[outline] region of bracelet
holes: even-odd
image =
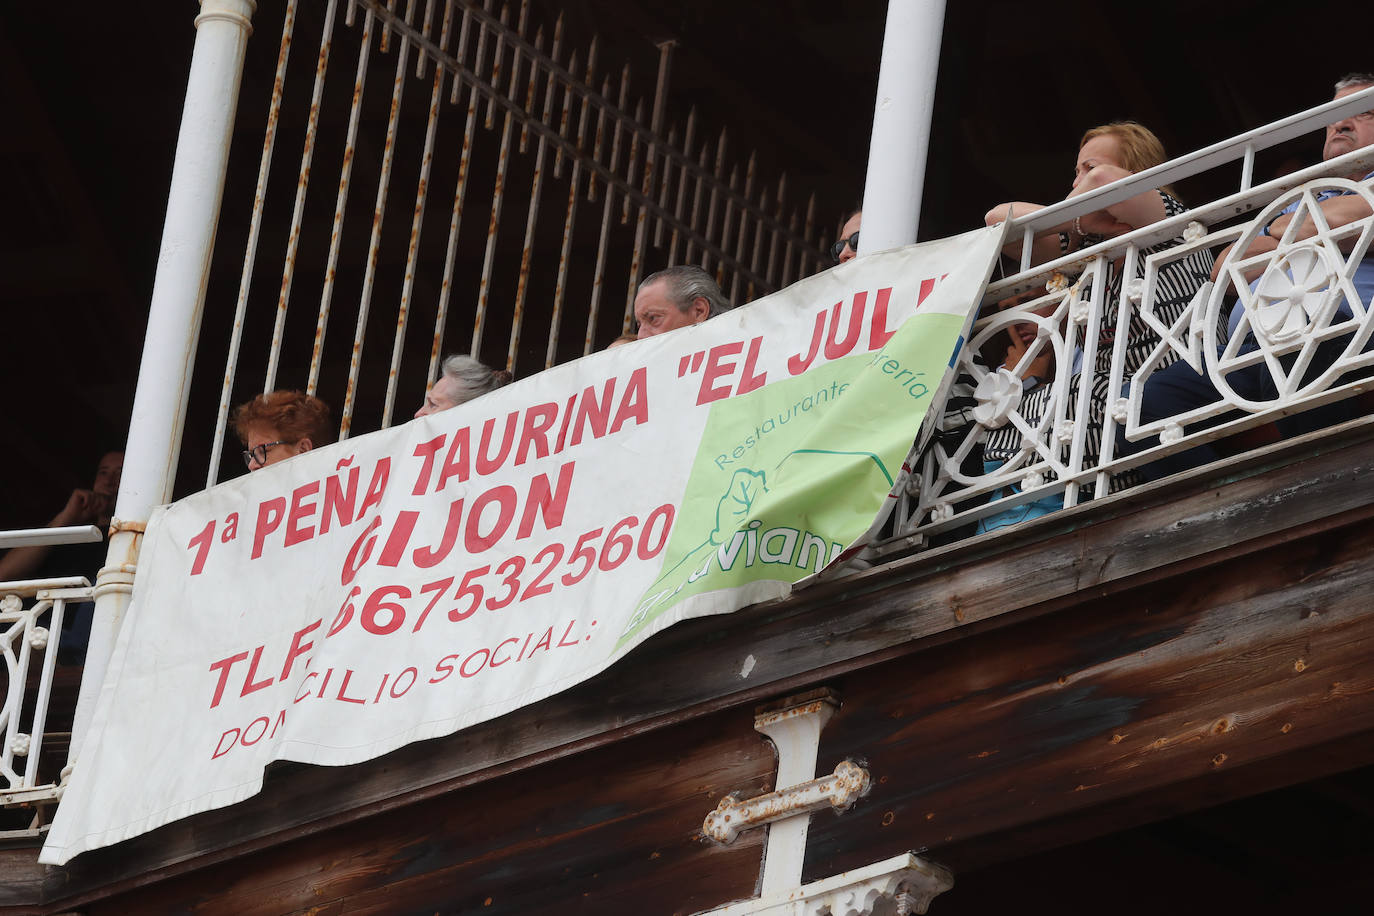
[[[1075,217],[1073,221],[1073,230],[1081,237],[1085,237],[1086,235],[1081,228],[1081,217]]]
[[[1260,236],[1272,237],[1271,228],[1273,224],[1277,219],[1286,214],[1284,213],[1280,213],[1269,220],[1262,228],[1260,232]]]

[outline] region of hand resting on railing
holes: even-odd
[[[1166,161],[1163,146],[1154,134],[1141,125],[1130,122],[1119,122],[1089,129],[1081,140],[1071,189],[1065,200],[1069,200]],[[1038,264],[1154,223],[1169,215],[1168,192],[1153,189],[1107,207],[1038,231],[1032,247],[1031,264]],[[985,225],[992,226],[1045,209],[1044,205],[1021,201],[997,204],[984,215]],[[1003,252],[1012,258],[1020,255],[1021,243],[1019,237],[1007,243]]]

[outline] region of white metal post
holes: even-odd
[[[69,766],[76,760],[92,719],[96,699],[132,592],[133,575],[144,527],[153,507],[170,499],[223,188],[247,39],[256,0],[201,0],[201,13],[195,18],[196,33],[141,364],[105,567],[100,570],[95,589],[96,609],[70,745]]]
[[[837,703],[829,698],[822,698],[782,710],[756,716],[755,728],[769,738],[777,748],[778,764],[775,791],[781,791],[808,782],[815,777],[820,732],[836,711]],[[770,824],[762,875],[761,892],[763,896],[791,891],[801,886],[810,814],[802,813]]]
[[[889,0],[863,203],[863,215],[858,256],[916,242],[937,76],[945,5],[944,0]]]

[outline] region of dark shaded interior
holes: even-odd
[[[137,16],[84,13],[61,17],[48,4],[16,3],[0,6],[0,82],[12,128],[0,134],[0,160],[11,177],[0,192],[0,308],[9,342],[0,528],[40,526],[60,508],[72,487],[87,486],[99,455],[121,443],[129,420],[191,45],[194,4]],[[1336,76],[1372,65],[1365,50],[1312,39],[1292,42],[1295,17],[1321,35],[1363,26],[1348,4],[1308,3],[1300,11],[1232,2],[1134,5],[1000,1],[948,4],[921,231],[926,239],[975,227],[990,204],[1007,199],[1057,200],[1066,190],[1078,136],[1088,126],[1124,117],[1153,127],[1174,155],[1198,148],[1326,100]],[[755,150],[768,172],[787,171],[799,195],[814,190],[828,234],[861,195],[886,5],[878,2],[667,0],[639,5],[609,0],[534,0],[541,12],[562,8],[570,35],[601,34],[605,60],[627,60],[645,81],[653,78],[657,40],[676,38],[669,108],[677,118],[694,105],[730,128],[734,147]],[[933,908],[942,914],[996,912],[1019,900],[1021,912],[1288,911],[1352,912],[1369,893],[1373,807],[1366,768],[1141,827],[975,872]],[[202,487],[224,347],[218,335],[231,315],[241,246],[223,245],[214,273],[228,284],[210,298],[176,496]],[[230,187],[252,187],[280,20],[280,3],[262,0],[249,50]],[[1318,157],[1316,137],[1261,157],[1256,173],[1262,179]],[[241,195],[224,201],[224,234],[241,238],[250,202]],[[1231,187],[1221,175],[1180,189],[1186,198],[1208,200]],[[286,216],[269,213],[268,234],[284,236]],[[269,273],[259,280],[270,296],[277,280]],[[518,239],[499,256],[519,258]],[[245,365],[244,377],[260,378],[260,366]]]

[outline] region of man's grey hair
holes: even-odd
[[[1352,72],[1341,77],[1335,84],[1334,91],[1339,92],[1345,89],[1357,86],[1363,86],[1374,85],[1374,73],[1360,72]]]
[[[461,388],[462,396],[456,403],[463,403],[490,392],[509,383],[512,377],[507,370],[494,370],[470,356],[463,354],[456,354],[446,357],[441,365],[441,375],[450,378]]]
[[[697,298],[704,298],[709,304],[708,318],[724,313],[732,308],[715,280],[703,269],[694,265],[679,265],[666,268],[650,275],[638,286],[640,291],[659,280],[664,281],[667,298],[683,312],[687,311]]]

